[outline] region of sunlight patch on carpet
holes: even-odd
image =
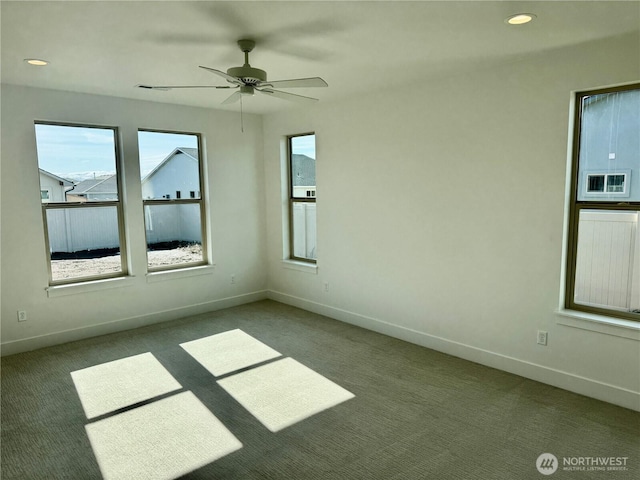
[[[272,432],[276,432],[354,397],[353,394],[328,379],[291,358],[286,358],[219,380],[218,384]]]
[[[219,376],[280,356],[280,353],[239,329],[236,329],[180,344],[180,346],[214,376]]]
[[[145,353],[71,372],[71,375],[87,418],[90,419],[155,397],[181,388],[183,388],[151,353]]]
[[[214,461],[241,448],[242,444],[195,396],[192,392],[186,391],[90,424],[85,427],[101,471],[105,480],[165,480],[174,479]]]

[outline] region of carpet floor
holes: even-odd
[[[262,301],[238,307],[2,358],[1,395],[1,473],[3,479],[101,479],[101,463],[109,463],[112,472],[121,466],[117,459],[135,451],[135,461],[144,472],[157,464],[140,445],[147,441],[143,430],[127,435],[132,421],[150,425],[158,416],[168,415],[172,421],[150,430],[158,449],[166,448],[168,453],[179,451],[162,440],[171,437],[185,439],[188,451],[179,455],[180,468],[155,474],[149,478],[219,479],[337,480],[370,479],[544,479],[535,464],[542,453],[553,453],[560,465],[547,479],[640,479],[640,413],[572,393],[440,353],[272,301]],[[290,388],[259,374],[300,365],[299,389],[318,378],[350,394],[324,408],[269,430],[254,414],[263,406],[258,395],[282,396]],[[184,344],[238,329],[282,355],[257,355],[257,363],[217,378],[180,345]],[[131,372],[127,374],[126,392],[158,370],[178,383],[150,387],[143,397],[155,396],[134,404],[136,396],[103,407],[91,387],[79,394],[70,372],[78,372],[76,381],[94,386],[94,372],[107,371],[121,359]],[[586,457],[625,457],[625,467],[614,470],[576,464]],[[211,437],[224,439],[216,453],[202,447]],[[86,413],[79,395],[85,395],[85,406],[96,404],[95,419]],[[256,374],[265,386],[246,396],[260,382],[251,380]],[[196,459],[192,470],[186,469],[191,452]],[[237,388],[239,401],[223,387]],[[274,408],[286,408],[287,401],[277,401]],[[120,430],[126,438],[114,443]],[[136,377],[148,367],[150,374]],[[104,414],[120,405],[128,406]]]

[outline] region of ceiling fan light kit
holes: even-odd
[[[194,85],[166,86],[156,86],[141,84],[137,85],[138,88],[166,91],[175,88],[235,88],[239,89],[221,103],[228,104],[236,102],[243,96],[253,96],[256,92],[286,100],[305,103],[318,101],[318,99],[277,90],[273,87],[280,88],[328,87],[328,85],[322,78],[317,77],[271,81],[267,81],[267,72],[251,66],[249,62],[249,53],[255,48],[255,41],[250,39],[241,39],[237,43],[244,55],[244,65],[230,68],[225,72],[204,66],[199,67],[225,79],[231,86],[207,85],[200,86]]]

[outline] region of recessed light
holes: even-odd
[[[520,25],[528,23],[532,21],[537,16],[530,13],[520,13],[509,16],[505,21],[505,22],[511,25]]]
[[[45,66],[49,64],[49,62],[45,60],[33,58],[27,58],[29,59],[24,59],[25,62],[31,65],[38,66]]]

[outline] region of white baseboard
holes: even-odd
[[[73,329],[7,342],[0,344],[0,351],[2,356],[10,355],[84,339],[131,329],[200,314],[232,307],[268,298],[266,291],[258,291],[188,306],[136,316],[84,327]]]
[[[434,350],[550,385],[593,398],[634,410],[640,412],[640,393],[573,374],[504,355],[393,324],[377,319],[294,296],[271,290],[266,294],[270,299],[329,317],[341,321],[415,344]]]

